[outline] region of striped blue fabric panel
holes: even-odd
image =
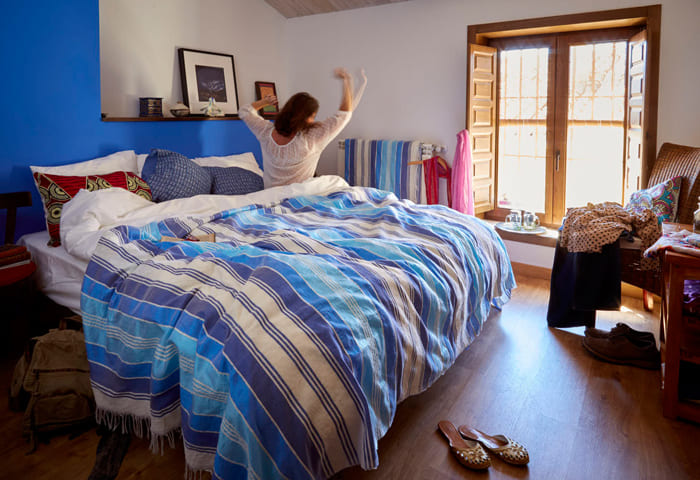
[[[212,470],[218,478],[326,478],[351,465],[377,468],[377,442],[388,430],[400,400],[427,389],[478,335],[492,305],[501,308],[515,285],[507,253],[499,237],[484,222],[441,206],[427,206],[406,202],[385,191],[355,187],[324,197],[295,197],[268,206],[253,205],[216,214],[209,218],[175,218],[141,227],[119,227],[104,234],[86,271],[81,306],[98,416],[131,424],[147,423],[155,441],[181,428],[189,470]],[[201,235],[214,232],[218,242],[162,242],[161,236]]]
[[[345,139],[345,165],[344,178],[351,185],[375,188],[394,193],[401,199],[407,199],[417,203],[426,203],[425,183],[422,163],[413,163],[421,161],[420,142],[410,141],[370,140],[358,139]]]

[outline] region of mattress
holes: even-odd
[[[84,274],[88,263],[69,254],[63,246],[53,247],[47,245],[49,238],[48,231],[41,231],[22,236],[17,243],[25,246],[31,253],[33,261],[37,264],[36,281],[38,289],[57,304],[64,306],[80,314],[80,292]]]

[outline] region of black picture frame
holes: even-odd
[[[271,94],[277,96],[275,82],[259,81],[255,81],[255,88],[256,100],[261,100],[265,95]],[[269,118],[274,118],[279,111],[278,106],[279,105],[275,104],[264,107],[260,110],[260,114],[264,117]]]
[[[179,60],[183,102],[189,107],[191,116],[204,116],[204,111],[209,102],[209,97],[213,97],[217,105],[226,116],[237,116],[239,105],[234,59],[232,55],[228,54],[183,48],[178,48],[178,54]]]

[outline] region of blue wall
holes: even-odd
[[[27,190],[32,192],[33,206],[18,210],[18,235],[45,229],[41,200],[34,185],[28,165],[58,165],[91,159],[122,150],[134,150],[138,153],[146,153],[153,147],[170,149],[191,157],[198,156],[232,154],[252,151],[261,162],[260,145],[240,120],[141,122],[102,122],[100,115],[99,0],[67,0],[59,1],[39,0],[32,2],[10,2],[5,5],[0,20],[0,91],[4,97],[0,143],[0,193]],[[4,213],[0,213],[0,232],[4,237]]]

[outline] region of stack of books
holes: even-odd
[[[6,286],[28,277],[36,270],[36,265],[31,259],[31,253],[25,248],[27,247],[11,244],[0,246],[0,286]]]

